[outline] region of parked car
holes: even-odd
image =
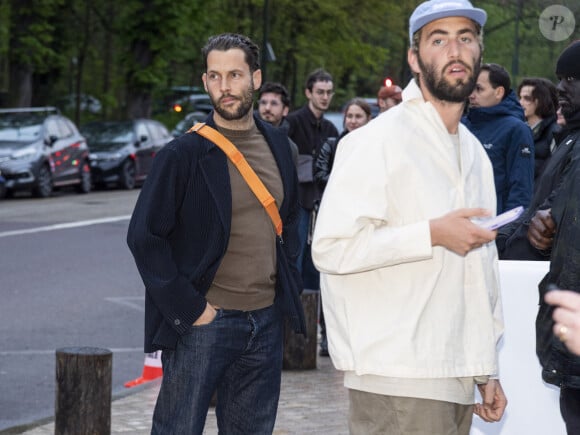
[[[213,110],[213,106],[210,98],[208,94],[192,94],[180,98],[174,101],[171,106],[171,110],[175,112],[202,112],[207,114]]]
[[[203,122],[207,118],[208,114],[204,112],[191,112],[186,115],[181,121],[179,121],[171,132],[174,137],[178,137],[186,132],[195,124],[199,122]]]
[[[159,122],[151,119],[139,119],[131,121],[97,121],[88,123],[81,126],[81,132],[87,139],[90,152],[90,166],[94,184],[98,187],[103,187],[113,184],[120,188],[131,189],[144,181],[151,168],[153,158],[158,151],[173,138],[165,126]]]
[[[344,113],[342,112],[327,112],[324,114],[324,118],[325,118],[333,123],[337,129],[339,134],[341,134],[344,129],[344,123],[343,125],[344,117]]]
[[[88,193],[91,189],[91,176],[87,143],[73,122],[60,114],[59,110],[53,107],[34,108],[0,109],[0,170],[6,181],[5,186],[8,194],[23,190],[30,190],[37,197],[50,197],[55,187],[74,185],[79,193]]]
[[[102,110],[102,105],[99,99],[91,95],[87,94],[79,94],[79,107],[80,111],[87,112],[94,114],[99,114]],[[75,109],[77,102],[77,94],[70,94],[63,97],[58,101],[57,105],[64,111],[72,111]]]
[[[181,85],[175,85],[161,91],[153,97],[153,113],[159,114],[168,112],[168,110],[173,111],[174,104],[179,100],[189,95],[196,94],[204,94],[204,90],[201,86]]]

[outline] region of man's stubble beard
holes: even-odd
[[[237,110],[233,112],[230,112],[221,108],[219,99],[216,101],[212,95],[209,95],[215,110],[221,117],[229,121],[239,120],[245,117],[252,110],[253,104],[254,84],[253,80],[252,80],[247,90],[242,94],[241,99],[238,99],[241,103]],[[220,98],[229,97],[233,96],[229,94],[225,94]]]
[[[462,103],[466,102],[469,96],[474,90],[481,67],[481,63],[482,55],[474,62],[473,69],[462,61],[456,61],[450,62],[442,68],[443,71],[440,78],[437,78],[435,72],[435,66],[431,65],[426,65],[417,52],[418,63],[421,71],[420,73],[426,86],[431,94],[436,98],[442,101],[457,103]],[[455,85],[449,83],[443,77],[443,73],[448,66],[453,63],[459,63],[473,72],[466,82],[456,81]]]

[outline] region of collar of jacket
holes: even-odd
[[[422,100],[420,101],[425,102],[422,92],[415,79],[412,79],[407,86],[403,89],[402,95],[403,101],[407,101],[415,99]]]

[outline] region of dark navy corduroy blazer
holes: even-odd
[[[226,155],[216,145],[196,133],[187,133],[168,144],[155,156],[152,169],[142,188],[129,225],[127,241],[145,286],[145,352],[174,348],[180,335],[187,333],[206,307],[205,295],[226,252],[231,226],[231,189]],[[255,118],[255,121],[270,147],[279,169],[284,189],[284,199],[279,209],[284,227],[282,240],[277,239],[277,273],[275,305],[284,313],[296,331],[305,333],[304,318],[300,301],[301,280],[295,264],[299,249],[297,229],[298,209],[297,178],[286,134]],[[215,128],[213,114],[205,122]]]

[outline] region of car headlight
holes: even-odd
[[[37,154],[37,148],[33,146],[30,146],[16,151],[11,154],[11,159],[17,160],[26,159],[30,159],[34,158]]]

